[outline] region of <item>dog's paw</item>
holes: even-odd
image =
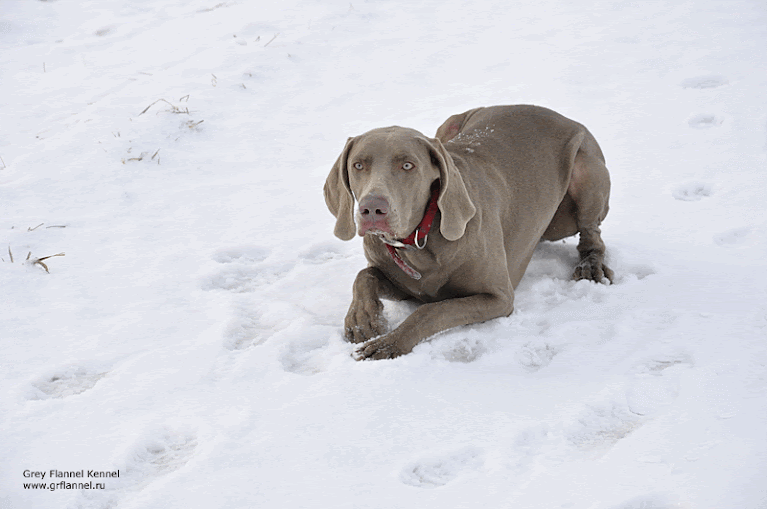
[[[345,338],[349,341],[355,343],[360,343],[381,335],[385,333],[387,329],[387,324],[383,314],[383,305],[379,299],[361,302],[357,301],[352,302],[345,319]]]
[[[573,273],[573,280],[589,280],[597,282],[602,282],[605,277],[611,284],[614,279],[614,272],[608,267],[604,263],[600,257],[588,256],[582,260],[576,267]]]
[[[356,350],[353,354],[354,360],[371,360],[392,359],[408,353],[413,349],[407,348],[400,344],[390,335],[386,335],[370,341]]]

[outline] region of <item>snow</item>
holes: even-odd
[[[64,508],[313,507],[363,508],[486,507],[601,509],[767,508],[767,296],[765,291],[767,136],[767,11],[760,1],[655,2],[552,0],[511,4],[489,0],[224,2],[191,0],[69,2],[5,0],[0,9],[0,302],[0,507],[7,509]],[[482,105],[515,103],[545,105],[590,127],[605,152],[613,183],[610,212],[602,228],[616,285],[570,282],[576,239],[541,245],[518,289],[512,316],[445,332],[393,361],[355,362],[340,332],[355,275],[365,264],[360,241],[337,241],[320,189],[347,136],[396,123],[431,135],[448,116]],[[24,470],[47,471],[121,470],[102,490],[25,490]],[[392,327],[414,310],[412,303],[385,303]]]

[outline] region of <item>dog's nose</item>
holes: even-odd
[[[385,218],[389,211],[389,204],[385,197],[370,195],[362,199],[359,204],[359,209],[360,213],[364,219],[374,221],[380,220]]]

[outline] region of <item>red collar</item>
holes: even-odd
[[[411,245],[420,250],[425,247],[438,207],[438,199],[440,190],[439,179],[432,184],[430,200],[427,205],[425,213],[421,221],[414,231],[406,238],[398,241],[388,242],[382,238],[394,262],[410,277],[417,280],[421,278],[421,274],[411,267],[401,258],[395,249],[413,249]]]

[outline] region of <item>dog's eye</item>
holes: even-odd
[[[415,168],[414,164],[410,162],[407,162],[403,164],[402,168],[405,170],[411,170]]]
[[[363,167],[362,163],[358,162],[357,162],[353,164],[353,167],[357,170],[362,170],[363,168]]]

